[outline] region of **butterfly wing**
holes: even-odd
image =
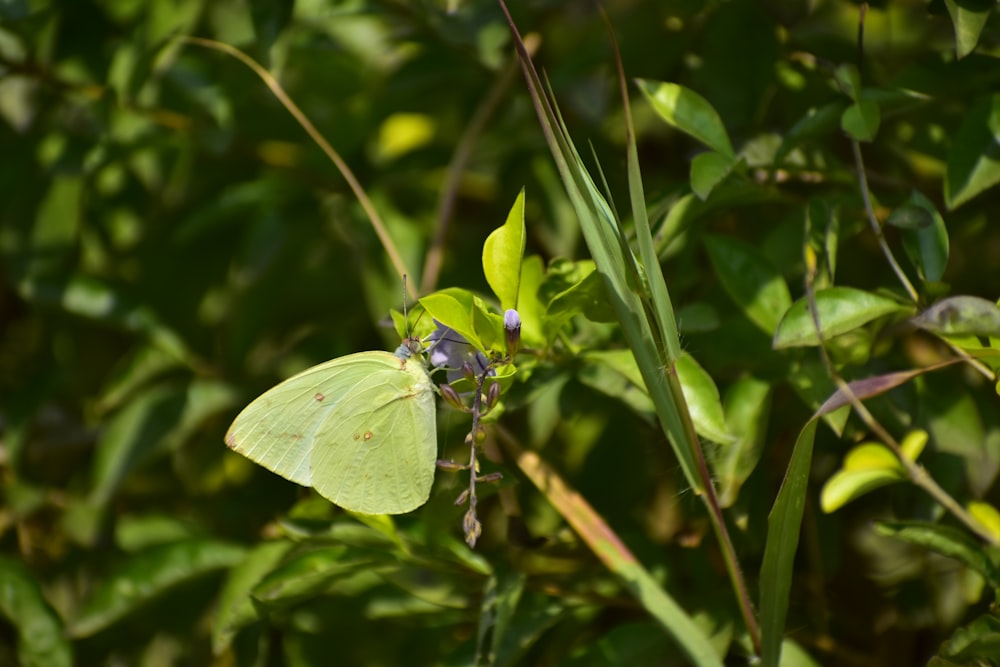
[[[392,359],[392,368],[365,369],[365,377],[332,408],[327,419],[317,428],[316,443],[311,454],[311,472],[313,485],[320,494],[345,509],[368,514],[398,514],[412,511],[426,502],[433,483],[437,453],[435,394],[431,381],[419,358],[403,360],[387,353],[379,353]]]
[[[240,412],[228,430],[225,440],[230,448],[283,477],[304,486],[312,486],[310,455],[317,443],[317,434],[337,404],[347,398],[365,378],[387,371],[399,371],[401,361],[388,352],[364,352],[334,359],[305,370],[275,386],[256,399]]]

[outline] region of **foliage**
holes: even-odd
[[[765,665],[858,664],[966,665],[1000,660],[994,596],[1000,583],[1000,416],[997,409],[1000,327],[996,210],[1000,177],[1000,71],[991,3],[899,3],[608,3],[608,25],[588,4],[547,2],[501,5],[465,2],[17,1],[0,4],[0,267],[0,417],[3,458],[0,663],[25,665],[156,664],[742,664],[757,654]],[[428,504],[400,517],[351,513],[227,450],[222,438],[239,410],[281,380],[330,358],[399,346],[400,335],[427,336],[438,321],[463,337],[486,361],[471,373],[437,371],[439,467]],[[521,318],[516,337],[504,313],[514,307]]]

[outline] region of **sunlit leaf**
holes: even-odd
[[[878,131],[881,116],[878,104],[870,100],[861,100],[850,106],[844,111],[841,117],[841,127],[848,135],[860,142],[869,142],[874,139]]]
[[[483,269],[488,283],[500,302],[501,310],[516,308],[521,277],[521,265],[525,244],[524,201],[524,190],[522,189],[515,201],[504,224],[496,229],[487,237],[483,250]]]
[[[1000,511],[990,503],[979,501],[971,501],[967,504],[966,508],[970,515],[984,527],[998,541],[1000,541]]]
[[[690,175],[691,188],[698,197],[703,200],[707,199],[715,187],[728,175],[735,165],[734,158],[712,151],[699,153],[692,161]]]
[[[729,444],[733,442],[734,438],[727,426],[719,393],[714,381],[704,370],[691,355],[685,353],[677,360],[676,369],[691,416],[699,435],[715,442]]]
[[[823,511],[829,513],[837,510],[847,503],[880,487],[902,481],[905,477],[902,466],[891,450],[879,443],[866,443],[854,447],[845,455],[842,468],[833,474],[824,484],[820,498],[820,505]]]
[[[962,58],[974,51],[982,31],[990,15],[995,9],[995,3],[988,0],[945,0],[945,5],[952,20],[955,36],[955,50],[958,58]]]
[[[826,340],[864,325],[882,316],[906,311],[907,307],[891,299],[853,288],[843,287],[833,287],[817,291],[815,296],[821,330]],[[775,349],[799,346],[810,346],[819,344],[815,323],[808,307],[808,299],[802,298],[794,303],[783,316],[774,334],[773,345]]]
[[[771,388],[768,383],[752,377],[742,377],[727,388],[724,398],[724,409],[729,430],[736,436],[735,441],[728,445],[717,447],[712,461],[721,505],[726,508],[736,502],[740,488],[756,467],[764,447],[771,404]]]
[[[724,157],[734,158],[734,152],[727,133],[717,112],[707,100],[697,93],[679,84],[664,82],[658,82],[639,79],[636,83],[659,115],[671,125],[695,138]]]

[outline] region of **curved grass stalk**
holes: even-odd
[[[361,184],[345,161],[316,128],[305,114],[286,93],[280,83],[260,64],[244,52],[230,45],[214,40],[184,35],[183,41],[227,54],[237,59],[251,69],[306,132],[313,141],[334,164],[345,180],[359,202],[397,273],[401,276],[411,275],[401,255],[398,251],[385,225]],[[405,281],[411,299],[419,298],[413,281]]]

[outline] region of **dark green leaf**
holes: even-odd
[[[902,229],[911,230],[917,230],[924,229],[932,225],[934,221],[933,214],[923,207],[913,204],[908,203],[900,206],[893,210],[886,221],[886,224]]]
[[[939,655],[949,660],[951,664],[973,665],[978,664],[994,664],[1000,660],[1000,619],[991,612],[980,616],[966,625],[957,629],[949,639],[942,644]]]
[[[36,578],[23,564],[6,557],[0,557],[0,613],[17,632],[17,657],[22,667],[71,667],[74,663],[71,645],[66,639],[62,621],[46,600]]]
[[[1000,550],[984,546],[969,536],[966,532],[951,526],[914,521],[876,521],[875,526],[878,532],[931,550],[959,561],[982,575],[993,589],[1000,589],[1000,569],[997,564]]]
[[[285,560],[283,564],[271,571],[253,587],[252,596],[272,608],[279,608],[321,595],[327,591],[332,582],[363,573],[374,574],[373,566],[386,562],[386,558],[371,552],[340,546],[333,546],[305,551]]]
[[[251,595],[252,590],[264,576],[274,569],[295,545],[290,541],[271,541],[261,543],[246,554],[242,561],[232,568],[221,593],[212,629],[212,640],[213,650],[217,655],[229,646],[233,638],[240,629],[260,618],[261,614],[255,605]]]
[[[966,112],[954,138],[948,156],[944,190],[946,203],[949,209],[954,209],[1000,182],[1000,92],[983,100]]]
[[[918,223],[916,227],[902,229],[902,239],[907,255],[922,277],[927,281],[934,282],[941,280],[948,262],[950,247],[948,233],[945,223],[931,201],[918,191],[914,191],[902,209],[912,212],[906,216]],[[891,225],[893,218],[892,214],[889,220]]]
[[[743,313],[767,334],[772,335],[782,317],[791,305],[791,298],[787,285],[779,272],[752,246],[744,242],[726,237],[707,235],[704,240],[713,268],[723,287]]]
[[[817,420],[809,421],[798,436],[785,477],[768,518],[767,539],[760,574],[760,620],[763,648],[761,657],[762,667],[777,667],[780,661],[783,636],[793,576],[795,555],[798,546],[802,517],[805,506]]]
[[[70,634],[74,637],[88,637],[108,627],[167,591],[183,583],[234,565],[241,560],[245,552],[244,548],[230,543],[211,540],[195,540],[163,545],[130,557],[122,564],[92,593],[71,625]]]
[[[840,120],[847,104],[840,100],[817,107],[810,108],[784,135],[781,145],[775,155],[774,162],[776,166],[780,166],[788,154],[797,146],[807,140],[824,136],[831,133],[840,126]]]

